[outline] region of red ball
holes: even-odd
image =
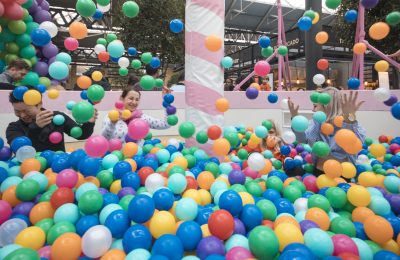
[[[360,257],[355,255],[351,253],[343,253],[337,256],[343,260],[360,260]]]
[[[50,202],[54,210],[65,204],[70,203],[74,203],[74,193],[72,190],[72,189],[62,187],[54,191],[55,192],[51,195]]]
[[[296,150],[297,149],[291,149],[290,155],[289,156],[293,158],[298,154]]]
[[[145,180],[146,182],[147,177],[153,173],[154,173],[154,171],[151,167],[145,166],[147,167],[142,167],[138,172],[139,178],[140,176],[141,184],[141,185],[145,185]]]
[[[187,183],[187,187],[186,190],[193,189],[197,190],[198,188],[198,184],[196,180],[192,177],[190,176],[186,176]]]
[[[103,51],[99,53],[98,56],[99,61],[104,62],[108,62],[110,58],[110,56],[108,52]]]
[[[221,135],[222,132],[220,127],[216,125],[213,125],[209,127],[207,131],[207,136],[208,134],[209,139],[214,140],[218,139]]]
[[[19,20],[23,19],[24,13],[22,7],[16,3],[9,3],[9,4],[5,6],[4,16],[12,20]]]
[[[273,231],[274,227],[274,222],[273,222],[269,220],[263,220],[262,223],[263,226],[266,226],[272,229]]]
[[[380,135],[378,139],[380,143],[388,143],[389,140],[387,136],[383,135]]]
[[[320,70],[324,70],[328,69],[329,65],[329,61],[326,59],[320,59],[317,63],[317,68]]]
[[[2,2],[0,2],[0,16],[3,16],[5,11],[5,8]]]
[[[319,191],[319,189],[316,183],[316,177],[314,176],[308,176],[304,178],[303,183],[308,191],[311,191],[315,193]]]
[[[234,230],[234,219],[233,217],[228,211],[224,210],[218,210],[211,214],[211,215],[208,221],[208,226],[211,234],[222,240],[226,240],[227,239],[233,234]]]

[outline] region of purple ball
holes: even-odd
[[[5,146],[1,149],[0,150],[0,161],[8,161],[11,157],[11,151],[10,147],[6,146]]]
[[[302,145],[298,145],[296,146],[296,150],[298,153],[302,153],[304,151],[304,147]]]
[[[31,7],[28,9],[29,13],[32,14],[36,13],[38,10],[39,5],[38,5],[37,1],[34,0]]]
[[[384,101],[384,104],[388,106],[392,106],[399,101],[398,100],[398,99],[395,95],[391,94],[390,98],[388,100]]]
[[[388,200],[389,204],[390,203],[392,210],[396,215],[400,215],[400,195],[392,195]]]
[[[107,193],[109,192],[104,188],[98,188],[99,193],[102,195],[106,194]]]
[[[40,5],[41,5],[43,1],[44,0],[35,0],[39,6]]]
[[[31,210],[35,204],[32,202],[23,202],[14,207],[13,212],[13,214],[21,214],[27,216],[28,216]]]
[[[224,245],[223,242],[216,237],[214,236],[208,236],[210,237],[203,238],[199,243],[197,247],[196,253],[199,258],[204,259],[211,255],[215,254],[218,255],[224,255],[225,251]]]
[[[46,76],[48,73],[48,69],[49,67],[47,63],[40,61],[36,63],[33,68],[34,71],[40,75],[38,76]]]
[[[303,234],[309,229],[314,228],[319,228],[318,224],[317,224],[314,222],[310,220],[304,220],[300,222],[300,224],[301,230]]]
[[[230,174],[228,175],[228,179],[231,185],[236,184],[244,184],[245,182],[246,176],[241,172],[243,171],[237,170],[232,170]]]
[[[118,193],[118,196],[120,199],[127,195],[136,195],[136,191],[131,187],[126,187],[122,188]]]
[[[250,87],[246,90],[246,94],[247,98],[252,99],[256,99],[258,97],[259,93],[259,92],[256,88]]]
[[[145,159],[152,158],[150,159],[158,160],[156,155],[154,154],[146,154],[144,158]]]
[[[49,59],[54,58],[59,52],[59,50],[57,46],[50,42],[50,43],[46,45],[42,48],[42,52],[45,57]]]
[[[40,4],[40,6],[41,8],[46,11],[49,11],[49,7],[50,7],[49,3],[45,0]]]
[[[384,197],[387,193],[385,189],[381,187],[376,186],[373,188],[375,188],[381,192],[383,196],[384,194]]]
[[[303,158],[309,154],[307,151],[303,151],[302,153],[301,151],[301,155]]]
[[[170,115],[176,114],[176,107],[172,106],[168,106],[166,110],[167,114]]]
[[[375,7],[379,2],[379,0],[362,0],[361,3],[366,9],[370,9]]]
[[[44,10],[39,7],[37,8],[42,10],[38,10],[34,15],[34,21],[40,24],[46,21],[52,21],[52,19],[51,15],[48,11]]]
[[[245,227],[243,223],[240,219],[236,218],[234,218],[234,233],[232,234],[238,234],[246,236],[244,235],[246,235],[246,231]]]

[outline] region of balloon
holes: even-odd
[[[385,38],[386,38],[390,31],[390,29],[389,25],[383,22],[378,22],[374,24],[369,28],[369,35],[372,39],[377,40],[381,40]]]
[[[264,77],[269,73],[271,68],[268,62],[264,61],[258,61],[255,66],[254,69],[255,73],[259,76]]]
[[[59,61],[65,63],[67,65],[69,65],[71,63],[72,59],[70,55],[66,53],[62,52],[58,54],[57,53],[56,60],[57,61]]]
[[[223,68],[228,69],[232,67],[233,65],[233,59],[230,57],[225,57],[221,60],[221,64]]]
[[[301,17],[298,21],[297,24],[300,30],[304,31],[308,31],[311,28],[312,24],[312,18],[311,18],[307,16],[305,16]]]
[[[94,2],[91,0],[78,0],[75,7],[77,12],[83,17],[87,17],[85,18],[91,17],[95,14],[96,10],[96,6]]]
[[[174,33],[179,33],[183,31],[184,24],[183,23],[180,19],[175,19],[171,20],[171,21],[169,25],[170,30]]]
[[[93,84],[88,88],[87,93],[88,99],[92,102],[96,103],[101,101],[103,98],[105,94],[105,92],[102,86],[101,85]]]
[[[109,56],[118,58],[122,56],[124,54],[125,50],[123,45],[121,41],[117,40],[113,40],[107,47],[107,52],[111,55]]]
[[[287,55],[288,51],[288,50],[287,46],[281,45],[283,46],[279,46],[278,50],[278,54],[283,56]]]
[[[139,7],[136,2],[132,1],[128,1],[124,3],[122,7],[122,10],[125,16],[129,18],[133,18],[137,16],[139,13]]]
[[[51,38],[50,34],[45,30],[39,28],[32,31],[30,36],[33,44],[39,47],[42,47],[46,45],[50,42]]]
[[[326,44],[329,38],[329,37],[328,33],[324,31],[320,31],[322,32],[318,32],[315,37],[316,42],[321,45]]]
[[[216,52],[220,50],[222,47],[222,45],[223,43],[221,38],[215,35],[210,35],[206,37],[205,42],[205,46],[208,50],[212,52]]]
[[[341,3],[341,0],[325,0],[325,3],[327,7],[331,9],[335,9],[338,8]]]
[[[326,80],[324,75],[322,74],[316,74],[315,76],[314,74],[313,80],[314,84],[319,85],[321,85],[326,82],[324,81]]]
[[[104,255],[111,246],[112,242],[112,237],[111,233],[107,227],[100,225],[92,227],[86,231],[82,238],[82,252],[87,256],[92,258],[96,258]]]
[[[141,77],[140,81],[140,85],[143,89],[148,90],[149,90],[153,89],[155,85],[155,81],[153,77],[148,75],[145,75]]]

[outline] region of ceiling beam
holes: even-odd
[[[258,31],[262,25],[268,17],[269,15],[272,11],[274,7],[274,5],[271,5],[270,7],[263,17],[257,25],[255,30]]]

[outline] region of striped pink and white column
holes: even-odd
[[[223,48],[216,52],[209,51],[205,46],[205,40],[208,35],[215,35],[224,40],[225,12],[225,0],[186,0],[185,35],[185,75],[186,97],[186,120],[193,123],[198,131],[207,129],[211,125],[223,126],[223,114],[217,111],[215,107],[215,101],[219,98],[223,96],[224,73],[220,63],[225,54]],[[194,139],[187,140],[187,144],[191,145],[195,144]],[[209,150],[209,145],[202,146],[203,149]]]

